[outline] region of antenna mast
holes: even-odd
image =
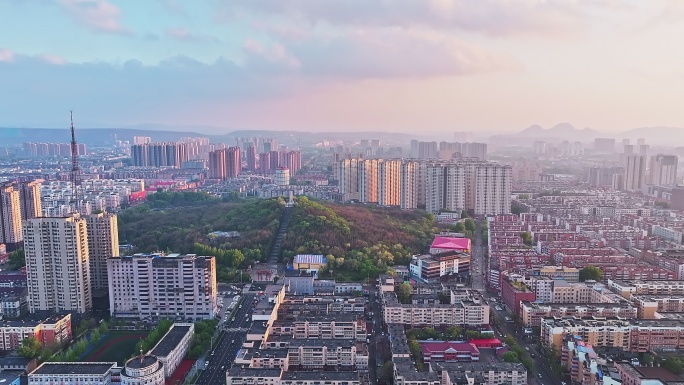
[[[73,111],[70,111],[70,119],[71,141],[70,145],[71,149],[72,165],[71,174],[71,178],[73,193],[73,200],[77,209],[78,206],[78,201],[80,198],[78,190],[81,184],[80,175],[80,170],[78,162],[78,146],[75,137],[75,129],[73,119]]]

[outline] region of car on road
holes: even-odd
[[[538,373],[538,378],[542,379],[540,378],[542,378],[542,374],[540,373]]]

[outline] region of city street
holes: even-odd
[[[231,366],[238,352],[244,341],[246,335],[246,331],[252,325],[251,315],[254,308],[253,301],[256,294],[243,294],[244,300],[241,302],[242,308],[238,308],[233,318],[228,320],[224,327],[225,331],[221,333],[211,353],[206,357],[208,365],[201,373],[195,384],[207,385],[225,383],[225,373]]]
[[[369,373],[371,384],[377,384],[377,371],[384,363],[385,357],[379,357],[379,352],[377,352],[376,345],[383,331],[382,327],[383,323],[382,318],[382,312],[381,307],[378,301],[378,297],[379,289],[374,285],[368,285],[369,293],[370,293],[368,298],[373,314],[372,319],[366,322],[372,322],[371,333],[368,344],[369,354]]]
[[[485,289],[484,281],[486,272],[485,259],[484,255],[487,245],[482,245],[481,228],[480,221],[476,221],[475,237],[474,245],[471,245],[472,249],[472,256],[471,287],[476,290],[480,291],[484,291]]]

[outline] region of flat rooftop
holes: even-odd
[[[176,325],[174,324],[169,330],[166,334],[157,344],[150,353],[151,354],[158,357],[164,357],[171,353],[180,343],[189,331],[190,332],[191,327],[186,325]]]
[[[146,355],[142,357],[137,356],[131,359],[126,363],[126,367],[129,367],[135,369],[139,369],[148,367],[152,365],[156,362],[161,363],[156,357],[150,355]]]
[[[116,366],[117,362],[75,362],[71,363],[55,362],[46,362],[29,374],[32,375],[66,375],[70,374],[97,375],[105,375],[111,368]]]
[[[244,378],[269,377],[273,378],[275,377],[280,378],[282,370],[278,368],[279,369],[259,368],[250,368],[248,367],[244,368],[238,365],[234,365],[229,371],[228,376],[233,377],[246,377]]]
[[[284,381],[304,380],[335,381],[353,381],[358,380],[358,373],[354,372],[317,372],[295,371],[289,372],[283,372],[281,380]]]

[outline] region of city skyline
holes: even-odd
[[[303,1],[276,3],[263,1],[195,2],[190,6],[173,0],[129,3],[103,0],[66,0],[55,2],[0,1],[0,14],[7,15],[0,24],[0,40],[0,82],[6,86],[0,104],[4,106],[0,127],[64,127],[64,111],[77,110],[79,127],[126,127],[148,124],[193,128],[205,126],[207,135],[240,129],[317,131],[364,131],[450,133],[456,131],[518,132],[536,123],[547,128],[562,122],[615,134],[638,127],[661,126],[684,127],[684,116],[677,104],[679,90],[684,84],[684,54],[675,49],[684,34],[684,5],[675,1],[497,1],[473,2],[444,0],[424,1],[350,1],[330,3]]]

